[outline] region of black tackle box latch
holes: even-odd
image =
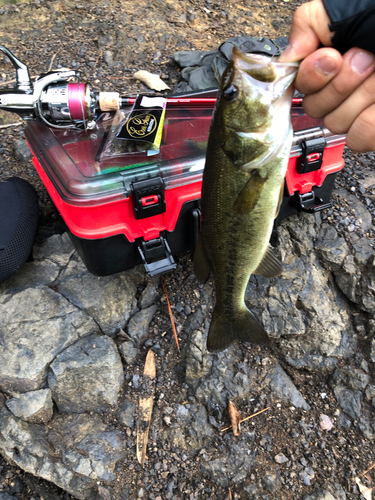
[[[325,137],[319,137],[317,138],[307,139],[303,139],[300,144],[302,151],[302,155],[298,158],[296,166],[296,170],[298,174],[303,174],[318,170],[321,168],[323,157],[324,150],[327,144]]]
[[[131,187],[133,199],[134,216],[137,220],[161,214],[166,211],[166,205],[164,197],[164,187],[162,179],[159,177],[131,183]]]
[[[300,212],[303,211],[309,213],[314,213],[323,210],[332,206],[330,202],[325,202],[315,194],[313,190],[309,192],[302,194],[298,193],[298,192],[293,195],[290,200],[290,204]]]
[[[146,271],[151,277],[169,271],[174,270],[176,267],[170,248],[166,240],[161,236],[158,238],[147,241],[143,241],[137,246],[142,259]]]

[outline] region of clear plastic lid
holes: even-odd
[[[95,205],[109,202],[128,197],[131,193],[131,183],[161,176],[166,189],[201,181],[204,167],[208,135],[213,111],[213,105],[187,106],[183,107],[167,106],[160,150],[157,154],[150,155],[146,152],[117,154],[112,158],[99,161],[101,149],[113,124],[114,114],[104,114],[98,122],[98,126],[92,131],[63,130],[48,127],[38,120],[29,120],[26,129],[26,137],[36,157],[63,200],[74,205]],[[300,141],[312,128],[317,133],[325,133],[321,122],[308,117],[301,108],[292,107],[292,121],[295,134],[291,156],[301,154]],[[327,133],[328,146],[345,143],[345,136],[337,136]]]

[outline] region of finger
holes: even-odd
[[[347,140],[347,146],[354,151],[359,152],[375,151],[375,104],[372,104],[358,116],[352,125],[347,135],[346,142]]]
[[[322,118],[331,112],[336,108],[353,92],[358,88],[361,84],[375,69],[375,56],[371,53],[354,47],[344,54],[342,67],[339,73],[321,90],[304,98],[303,106],[306,112],[313,118]]]
[[[280,62],[296,62],[301,60],[316,50],[322,44],[325,46],[332,46],[331,39],[333,34],[329,29],[329,18],[324,7],[322,0],[316,0],[303,4],[296,10],[293,17],[291,29],[289,37],[289,45],[280,57]]]
[[[343,103],[325,117],[325,121],[324,122],[328,129],[337,134],[347,133],[359,115],[375,102],[375,73],[372,73]]]
[[[343,59],[340,53],[336,50],[332,48],[321,48],[308,56],[301,62],[295,82],[295,86],[300,93],[307,94],[311,94],[319,91],[324,87],[338,74],[342,67],[343,63]]]

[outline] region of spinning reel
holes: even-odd
[[[91,90],[90,84],[80,82],[80,72],[72,70],[62,70],[52,71],[38,76],[32,85],[28,67],[20,61],[5,47],[0,44],[0,49],[9,58],[16,70],[16,86],[12,89],[0,90],[0,108],[5,110],[14,112],[26,119],[32,119],[38,117],[49,126],[60,128],[68,128],[91,129],[96,127],[95,116],[97,110],[106,111],[111,111],[119,109],[122,101],[117,92],[104,92],[98,93]]]

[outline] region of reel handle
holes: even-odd
[[[11,51],[4,46],[0,45],[0,50],[9,58],[16,70],[17,76],[16,75],[17,84],[17,88],[24,91],[28,92],[28,91],[32,92],[32,87],[28,67],[18,59],[14,55]]]

